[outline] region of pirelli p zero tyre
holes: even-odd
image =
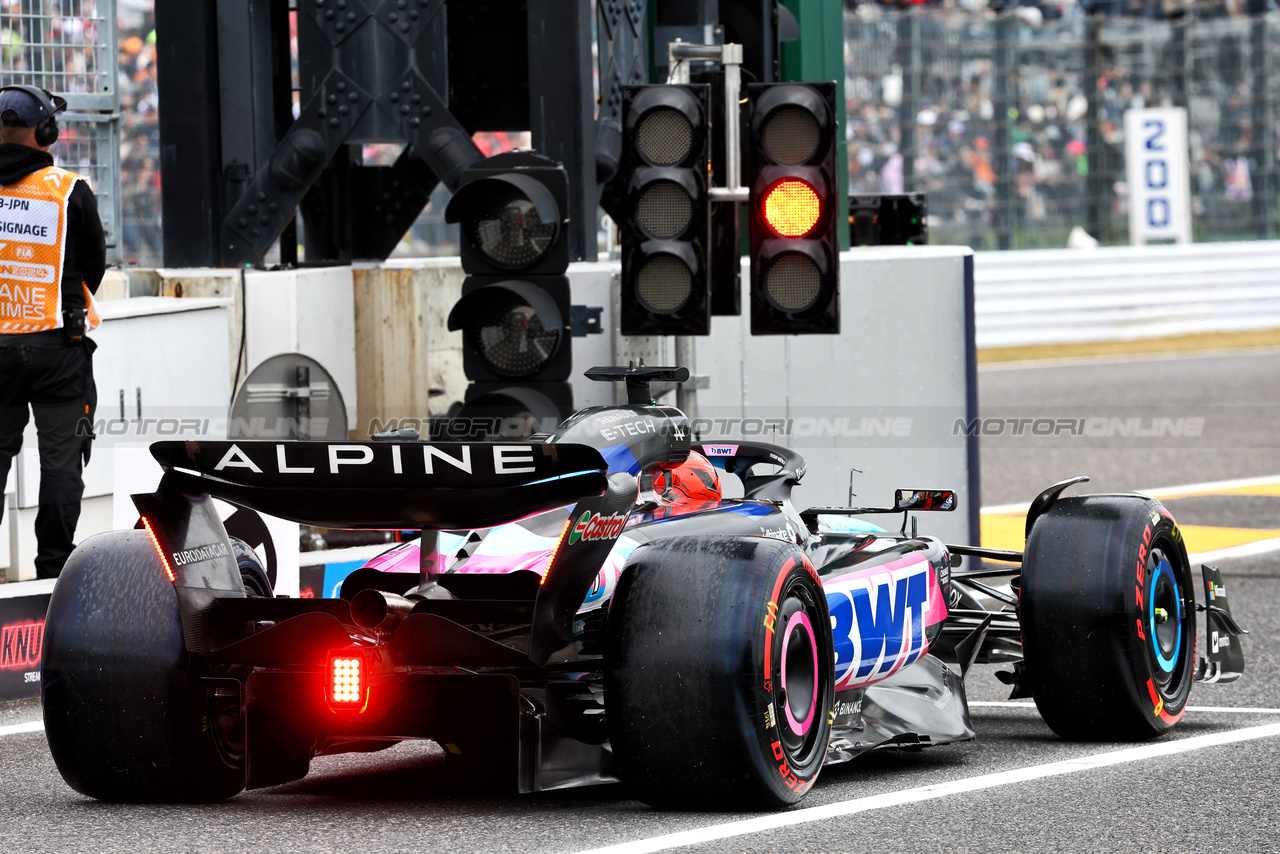
[[[606,715],[611,742],[624,779],[644,802],[663,808],[776,808],[796,803],[812,786],[825,760],[833,710],[834,658],[830,619],[823,589],[811,564],[795,545],[763,538],[707,538],[664,541],[637,548],[623,573],[608,616],[605,686]]]
[[[272,598],[274,594],[268,574],[257,555],[248,543],[237,537],[229,538],[245,590],[246,596],[253,598]]]
[[[82,543],[70,556],[53,590],[44,634],[42,692],[45,731],[52,755],[64,780],[76,791],[101,800],[135,802],[203,802],[224,800],[244,788],[245,770],[218,740],[216,721],[211,721],[210,689],[201,683],[199,659],[185,651],[176,593],[145,530],[101,534]]]
[[[1194,677],[1196,625],[1191,571],[1181,534],[1171,514],[1157,500],[1131,495],[1093,495],[1061,499],[1035,522],[1027,541],[1021,576],[1020,615],[1027,673],[1035,702],[1044,720],[1061,737],[1074,740],[1134,740],[1156,737],[1170,730],[1183,715]]]

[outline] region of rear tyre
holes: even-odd
[[[830,733],[834,691],[834,650],[825,595],[813,567],[796,546],[760,537],[658,541],[636,550],[622,576],[608,616],[605,686],[606,713],[611,741],[622,775],[642,801],[659,808],[708,809],[778,808],[797,803],[813,785],[825,759]]]
[[[1047,724],[1061,737],[1073,740],[1140,740],[1167,733],[1182,717],[1193,682],[1196,632],[1192,575],[1181,534],[1171,514],[1156,500],[1131,495],[1094,495],[1061,499],[1035,523],[1027,542],[1021,577],[1020,617],[1027,671],[1036,705]]]
[[[43,649],[42,697],[45,729],[52,756],[65,781],[78,792],[100,800],[132,802],[207,802],[227,799],[245,787],[245,771],[216,740],[209,689],[201,682],[201,660],[185,651],[176,593],[145,531],[103,533],[86,541],[71,554],[54,588],[47,617]]]
[[[230,541],[241,577],[246,596],[254,598],[273,598],[274,594],[268,573],[261,563],[257,555],[246,541],[236,537],[229,537]]]

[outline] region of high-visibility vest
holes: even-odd
[[[82,176],[55,166],[48,166],[27,175],[15,183],[0,187],[0,334],[21,334],[57,329],[63,326],[62,276],[66,242],[68,200],[77,180],[84,180]],[[100,322],[92,294],[82,281],[86,310],[86,330],[95,329]]]

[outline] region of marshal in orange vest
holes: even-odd
[[[66,237],[68,200],[77,180],[85,180],[82,176],[55,166],[49,166],[29,174],[14,184],[0,187],[0,334],[22,334],[57,329],[63,327],[62,282]],[[85,330],[96,329],[100,321],[92,295],[87,286],[81,283],[87,311]]]

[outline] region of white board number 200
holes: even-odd
[[[1162,155],[1167,151],[1164,139],[1166,131],[1165,121],[1158,119],[1148,119],[1144,121],[1145,151],[1154,153],[1146,156],[1144,166],[1145,183],[1148,191],[1167,190],[1169,169],[1167,159]],[[1168,198],[1162,195],[1148,196],[1146,207],[1147,226],[1155,228],[1165,228],[1170,225],[1171,215],[1170,202]]]

